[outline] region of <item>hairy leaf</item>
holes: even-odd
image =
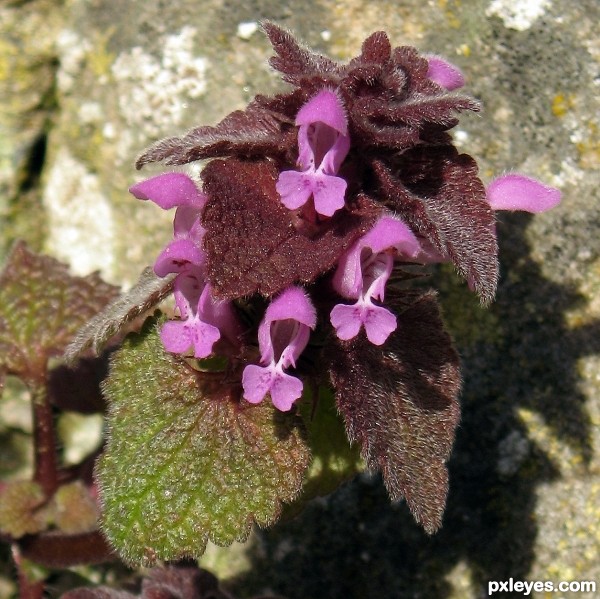
[[[125,326],[157,305],[172,292],[175,275],[170,275],[164,278],[159,278],[154,272],[151,267],[147,267],[141,274],[136,284],[128,291],[117,297],[101,312],[88,321],[77,333],[67,348],[64,355],[67,363],[72,363],[87,349],[91,346],[96,354],[100,353],[110,338],[122,331]]]
[[[283,80],[293,84],[298,85],[304,80],[314,77],[334,77],[340,74],[341,70],[340,66],[332,60],[309,49],[301,46],[290,32],[266,20],[262,25],[263,29],[268,37],[277,55],[269,60],[270,65],[282,74]]]
[[[452,261],[459,273],[479,295],[483,303],[489,303],[494,297],[498,278],[498,252],[493,211],[487,202],[484,185],[477,176],[477,165],[470,156],[458,153],[453,146],[431,147],[416,147],[404,153],[394,165],[395,174],[382,161],[375,161],[373,166],[378,180],[380,198],[410,225],[413,230],[426,239],[444,258]]]
[[[96,530],[99,513],[98,507],[89,490],[81,481],[75,481],[59,487],[52,500],[50,509],[54,523],[59,530],[69,535],[84,533]]]
[[[368,467],[381,470],[386,487],[393,500],[405,498],[417,522],[421,523],[427,532],[432,533],[440,527],[448,488],[448,476],[445,464],[451,449],[459,416],[458,396],[460,385],[459,360],[448,333],[444,329],[434,295],[427,292],[404,307],[398,299],[389,303],[398,316],[398,327],[383,346],[371,345],[362,334],[352,342],[338,342],[339,347],[330,349],[331,361],[330,370],[338,408],[344,419],[350,440],[359,444]]]
[[[127,563],[134,563],[197,557],[203,553],[207,540],[223,546],[247,537],[253,522],[261,526],[269,525],[279,517],[282,501],[291,501],[299,493],[309,456],[298,417],[276,411],[269,401],[256,406],[240,401],[240,385],[229,386],[225,373],[202,373],[194,370],[185,362],[165,353],[155,326],[149,322],[141,335],[132,335],[112,358],[110,373],[104,388],[110,402],[108,442],[97,469],[104,512],[103,530],[111,543]]]
[[[140,169],[146,164],[163,160],[170,165],[180,165],[201,159],[226,156],[232,154],[246,156],[260,156],[285,153],[295,142],[296,137],[292,119],[268,109],[254,101],[244,110],[238,110],[231,113],[215,126],[203,126],[192,129],[183,136],[167,138],[156,143],[143,153],[136,161],[136,168]]]
[[[83,278],[70,275],[67,266],[50,257],[35,254],[29,250],[23,242],[18,242],[11,251],[0,277],[0,369],[23,378],[38,377],[45,374],[47,358],[60,355],[77,330],[104,307],[118,292],[117,288],[106,283],[95,273]]]
[[[204,245],[208,258],[208,277],[217,296],[231,298],[258,293],[269,296],[296,282],[311,283],[316,277],[332,268],[351,243],[368,229],[377,213],[374,208],[366,205],[353,213],[347,210],[340,211],[313,236],[304,235],[293,226],[294,214],[283,206],[275,188],[278,173],[274,165],[268,161],[253,162],[230,159],[212,161],[203,171],[204,190],[209,197],[203,216],[203,224],[206,229]]]
[[[377,31],[364,40],[361,49],[361,54],[349,63],[350,70],[356,65],[364,65],[370,63],[381,65],[387,64],[391,56],[391,45],[387,34],[383,31]]]
[[[456,114],[465,110],[480,111],[480,103],[466,95],[447,92],[427,77],[428,62],[416,49],[408,46],[400,47],[390,51],[389,41],[384,33],[378,32],[365,40],[361,54],[347,65],[344,78],[339,82],[340,92],[345,102],[349,115],[351,136],[354,147],[404,150],[422,141],[432,137],[432,128],[435,132],[433,139],[457,123]]]
[[[98,530],[75,534],[66,534],[60,531],[49,531],[34,535],[29,535],[20,540],[19,546],[22,556],[28,560],[49,568],[64,568],[82,565],[98,564],[115,560],[116,556]]]
[[[153,568],[143,580],[141,599],[151,599],[155,597],[173,597],[173,599],[233,599],[230,595],[220,589],[218,580],[213,574],[194,565],[174,565],[161,568]]]
[[[467,110],[476,111],[480,108],[479,103],[467,96],[462,96],[448,93],[430,96],[412,95],[408,98],[401,101],[388,101],[371,98],[365,99],[354,104],[354,110],[381,127],[396,125],[416,128],[425,123],[437,124],[447,128],[456,124],[455,112]]]

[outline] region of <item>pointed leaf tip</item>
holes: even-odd
[[[330,372],[339,412],[343,416],[350,441],[358,443],[369,468],[381,471],[387,489],[392,500],[405,499],[415,518],[429,534],[435,532],[441,525],[448,487],[448,475],[445,463],[450,453],[459,416],[458,394],[460,387],[459,358],[443,325],[434,294],[428,293],[415,300],[402,300],[398,297],[389,303],[398,315],[398,328],[383,346],[372,345],[361,336],[350,342],[342,342],[327,353],[331,355]]]

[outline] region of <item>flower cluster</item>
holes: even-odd
[[[456,114],[464,110],[479,111],[479,102],[457,92],[465,83],[459,69],[437,56],[421,56],[413,47],[392,48],[382,31],[365,40],[361,54],[343,66],[303,48],[285,31],[268,22],[264,28],[278,54],[270,62],[295,89],[275,97],[257,96],[245,111],[236,111],[214,127],[198,127],[182,137],[159,141],[139,158],[138,167],[155,160],[177,165],[212,157],[202,173],[202,190],[185,174],[172,172],[135,184],[130,191],[139,199],[150,199],[164,209],[175,207],[174,238],[155,261],[156,275],[176,274],[174,293],[179,319],[165,323],[160,334],[167,351],[205,358],[216,352],[243,357],[240,378],[245,400],[255,404],[269,396],[277,408],[286,412],[302,394],[302,379],[285,371],[302,374],[298,361],[317,326],[327,339],[333,335],[342,343],[385,345],[392,334],[402,337],[395,310],[386,304],[386,286],[393,273],[402,275],[402,265],[450,261],[485,303],[493,299],[498,275],[494,210],[544,211],[559,203],[559,192],[523,175],[507,174],[491,182],[486,189],[477,176],[477,166],[470,156],[458,153],[447,131],[457,123]],[[261,320],[242,328],[240,315],[254,314],[249,305],[262,306],[265,298],[270,301]],[[402,288],[393,287],[394,305],[402,304]],[[313,375],[320,376],[317,357],[312,360]]]
[[[169,173],[146,180],[131,187],[130,192],[138,199],[151,200],[164,210],[177,207],[174,219],[174,238],[159,255],[154,265],[155,272],[160,278],[175,272],[174,293],[175,301],[181,320],[166,322],[161,331],[161,338],[167,352],[185,353],[192,348],[195,358],[206,358],[212,354],[215,344],[222,338],[235,346],[239,345],[239,324],[231,301],[214,299],[205,274],[206,255],[202,247],[202,241],[205,231],[201,223],[201,214],[207,199],[198,189],[190,178],[180,173]]]

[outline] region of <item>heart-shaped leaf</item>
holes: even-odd
[[[106,450],[98,465],[97,472],[104,512],[103,528],[107,537],[126,562],[133,563],[201,556],[208,540],[220,545],[246,539],[253,523],[263,526],[273,523],[279,516],[282,502],[292,500],[298,495],[310,457],[299,416],[279,412],[267,401],[255,406],[240,400],[240,386],[227,383],[225,373],[200,373],[182,360],[165,353],[154,322],[149,321],[140,335],[130,336],[113,358],[105,389],[109,402],[109,434]]]

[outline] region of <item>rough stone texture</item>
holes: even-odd
[[[451,493],[443,530],[430,539],[414,525],[405,506],[390,506],[379,480],[365,477],[311,506],[301,518],[258,536],[242,561],[246,571],[231,583],[242,596],[268,587],[291,598],[483,598],[487,580],[594,580],[600,585],[600,219],[599,183],[600,9],[597,0],[401,0],[308,0],[300,6],[290,0],[205,0],[55,1],[5,2],[0,10],[0,209],[6,218],[1,247],[18,234],[44,243],[44,247],[85,273],[97,267],[112,281],[130,282],[168,238],[166,215],[131,198],[125,189],[140,176],[133,171],[133,159],[151,140],[202,123],[212,123],[259,92],[272,92],[279,83],[267,69],[268,44],[249,24],[268,17],[295,30],[304,40],[339,59],[355,55],[364,36],[384,27],[396,45],[407,43],[450,58],[466,72],[471,93],[485,102],[484,116],[464,117],[454,135],[461,148],[479,158],[484,180],[511,168],[561,187],[564,199],[558,209],[536,217],[502,214],[499,223],[503,274],[496,304],[484,311],[448,270],[436,274],[449,324],[459,344],[464,364],[463,419],[451,465]]]

